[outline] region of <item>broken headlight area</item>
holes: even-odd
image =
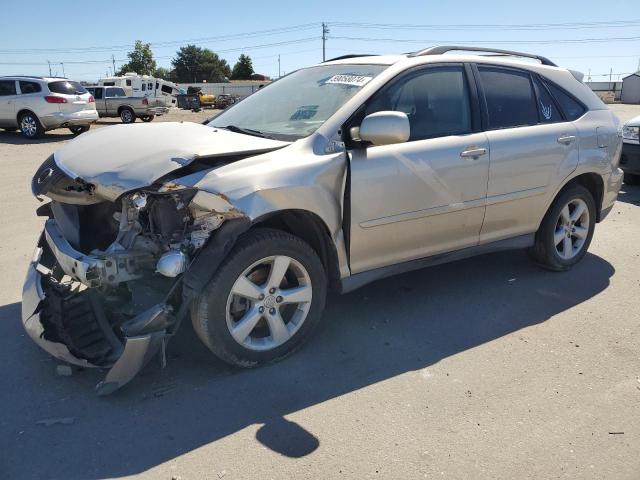
[[[149,189],[125,195],[118,202],[68,203],[53,201],[39,209],[39,213],[49,217],[38,245],[37,254],[30,267],[23,292],[23,322],[27,331],[38,344],[58,358],[80,365],[110,368],[105,380],[98,385],[98,393],[110,393],[128,382],[177,330],[181,320],[186,314],[191,297],[183,293],[182,278],[214,233],[226,220],[242,216],[223,199],[205,201],[211,195],[188,188],[165,192]]]

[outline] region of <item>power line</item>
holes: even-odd
[[[182,45],[192,43],[203,43],[234,40],[245,38],[250,38],[302,31],[317,28],[318,23],[310,23],[272,29],[224,35],[194,38],[159,42],[148,42],[152,47],[157,48]],[[0,54],[26,54],[49,53],[87,53],[108,52],[116,50],[123,50],[133,48],[134,44],[122,44],[118,45],[83,47],[38,48],[10,49],[0,49]]]
[[[552,23],[530,24],[403,24],[381,23],[336,22],[331,22],[330,25],[334,27],[365,28],[372,29],[397,29],[428,30],[496,30],[554,30],[608,28],[623,28],[636,27],[640,25],[640,20],[636,19],[634,20],[617,20],[593,22],[572,22]]]
[[[632,37],[611,37],[593,38],[571,39],[555,39],[533,40],[464,40],[464,44],[470,45],[481,44],[547,44],[570,43],[590,43],[617,42],[636,41],[640,40],[640,36]],[[432,39],[426,40],[408,39],[386,38],[358,37],[332,36],[328,38],[334,39],[354,41],[379,42],[416,43],[425,45],[442,44],[452,43],[452,40]]]

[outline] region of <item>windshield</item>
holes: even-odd
[[[265,88],[261,89],[211,120],[208,125],[221,128],[230,126],[260,133],[274,138],[292,140],[308,136],[318,128],[345,103],[373,78],[386,69],[387,65],[325,65],[302,69],[282,78]]]

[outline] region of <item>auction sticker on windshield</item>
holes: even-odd
[[[374,77],[366,76],[355,75],[343,74],[338,74],[340,75],[335,75],[325,82],[328,84],[339,84],[356,86],[361,87],[367,84]]]

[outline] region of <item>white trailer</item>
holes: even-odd
[[[177,95],[181,93],[177,84],[163,79],[147,75],[139,75],[134,72],[129,72],[122,76],[116,76],[103,78],[98,81],[98,86],[118,86],[123,88],[128,96],[141,96],[152,97],[156,99],[156,103],[163,103],[168,107],[177,105]]]

